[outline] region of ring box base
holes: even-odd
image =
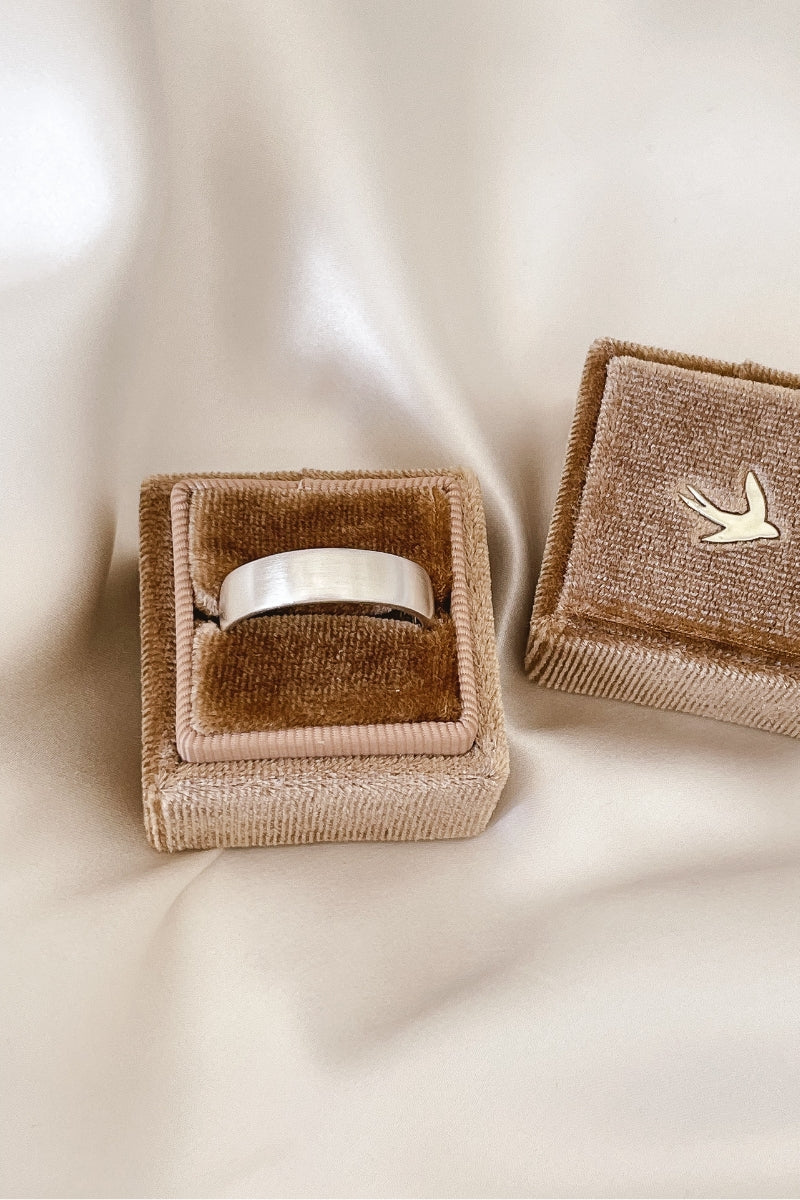
[[[143,734],[143,797],[146,832],[153,846],[162,851],[334,841],[385,841],[467,837],[482,831],[492,814],[508,774],[508,757],[499,688],[484,515],[477,481],[465,472],[307,472],[270,475],[160,476],[145,481],[141,490],[140,526]],[[199,662],[187,638],[213,639],[219,633],[200,587],[195,589],[193,618],[176,625],[176,594],[180,603],[181,563],[175,563],[174,492],[200,479],[207,488],[231,486],[235,482],[319,490],[363,482],[366,494],[373,488],[386,500],[387,489],[429,488],[433,475],[458,491],[461,526],[457,542],[463,551],[463,595],[453,583],[452,602],[460,638],[466,637],[472,682],[462,671],[467,658],[458,659],[461,718],[435,721],[365,727],[346,723],[313,729],[269,729],[262,733],[204,734],[202,761],[190,761],[180,750],[176,727],[185,733],[197,687],[179,688],[179,666]],[[242,758],[243,747],[272,747],[270,755]],[[343,523],[330,530],[328,544],[338,544]],[[386,752],[396,746],[419,746],[422,752]],[[183,693],[184,725],[177,707]],[[454,746],[462,752],[430,752]],[[366,752],[345,752],[353,744]]]

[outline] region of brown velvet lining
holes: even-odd
[[[221,634],[216,625],[201,621],[195,635],[193,673],[197,683],[194,696],[195,724],[209,734],[234,730],[245,732],[323,724],[386,723],[428,720],[457,720],[460,714],[456,672],[455,629],[450,618],[443,618],[434,629],[422,629],[416,623],[354,614],[345,615],[292,613],[253,619]]]
[[[452,588],[449,502],[443,488],[420,482],[419,487],[368,488],[335,492],[291,487],[273,488],[259,480],[244,480],[236,490],[206,488],[193,495],[190,522],[190,567],[198,609],[215,617],[221,580],[234,568],[252,559],[295,549],[341,546],[394,553],[419,563],[430,575],[440,611]]]
[[[272,485],[261,480],[244,480],[234,489],[209,486],[196,491],[191,502],[189,553],[197,613],[192,668],[192,726],[201,733],[215,734],[313,726],[457,720],[461,714],[454,625],[448,611],[452,579],[449,500],[444,490],[421,481],[419,487],[373,487],[337,492]],[[337,545],[395,553],[420,563],[431,576],[436,600],[436,620],[429,630],[409,621],[367,616],[357,612],[303,611],[252,618],[223,634],[214,619],[220,583],[229,570],[252,559],[288,550]]]

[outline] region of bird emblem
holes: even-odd
[[[687,485],[690,496],[679,493],[679,498],[691,509],[722,528],[705,536],[700,540],[709,543],[729,543],[780,538],[780,532],[774,525],[766,520],[767,512],[766,498],[762,487],[754,472],[749,470],[745,483],[745,492],[749,508],[743,513],[728,512],[717,507],[693,487]]]

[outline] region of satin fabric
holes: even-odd
[[[797,742],[694,718],[539,690],[520,667],[535,582],[586,346],[599,334],[798,370],[800,127],[797,6],[792,3],[310,0],[30,3],[6,6],[0,43],[0,265],[2,622],[2,1023],[3,1191],[23,1196],[782,1196],[798,1191],[800,817]],[[465,844],[347,845],[158,856],[145,842],[140,813],[136,518],[138,480],[152,472],[449,465],[475,468],[485,489],[512,777],[488,832]]]

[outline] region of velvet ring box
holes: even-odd
[[[595,343],[587,358],[561,486],[547,542],[533,612],[527,656],[530,677],[550,687],[687,711],[794,736],[800,735],[800,378],[749,363],[734,364],[608,340]]]
[[[348,840],[408,840],[470,836],[485,828],[509,771],[498,679],[484,515],[477,481],[465,471],[430,472],[334,473],[311,471],[270,475],[158,476],[142,483],[140,510],[140,559],[143,724],[143,797],[147,835],[156,849],[170,850]],[[419,562],[431,576],[437,608],[432,626],[340,609],[286,611],[250,619],[222,633],[218,625],[218,594],[224,575],[242,563],[284,550],[337,546],[387,551]]]

